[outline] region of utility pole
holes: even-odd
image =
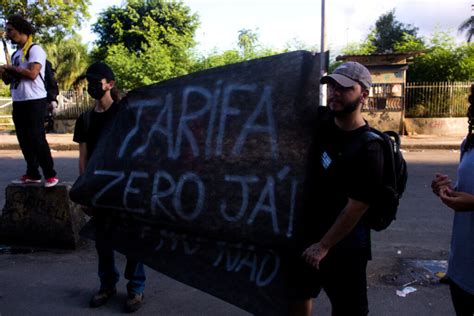
[[[326,63],[326,56],[325,52],[327,51],[326,28],[325,7],[325,0],[321,0],[321,34],[320,57],[320,74],[322,78],[326,73],[327,66]],[[326,106],[326,98],[327,92],[326,85],[320,85],[320,95],[319,104],[325,106]]]

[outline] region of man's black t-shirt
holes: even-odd
[[[333,118],[319,122],[309,153],[304,198],[304,237],[308,243],[318,242],[331,227],[350,199],[370,204],[377,195],[377,190],[381,187],[383,174],[383,149],[381,143],[373,142],[361,146],[356,150],[355,144],[361,144],[361,136],[369,131],[369,125],[365,125],[352,131],[343,131],[335,123]],[[332,248],[331,253],[354,251],[361,251],[371,258],[370,243],[370,230],[365,223],[365,217],[363,217],[352,231],[342,240]]]
[[[87,159],[90,159],[91,156],[96,147],[98,141],[104,127],[115,118],[118,109],[118,105],[115,101],[106,111],[102,112],[97,112],[93,110],[89,114],[85,113],[81,114],[79,118],[77,119],[74,132],[73,141],[79,143],[86,143],[87,147]],[[89,115],[89,120],[88,127],[85,126],[85,115]]]

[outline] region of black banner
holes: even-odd
[[[319,94],[319,55],[298,51],[208,70],[131,91],[121,103],[117,119],[100,140],[83,176],[78,179],[71,191],[71,198],[78,203],[111,210],[116,214],[133,216],[134,220],[117,220],[109,228],[110,239],[115,248],[136,257],[161,272],[257,314],[286,312],[284,260],[288,253],[298,248],[297,235],[300,224],[301,200],[308,148],[310,143],[310,129]],[[93,229],[89,226],[88,233],[90,237]]]

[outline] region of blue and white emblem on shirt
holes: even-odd
[[[321,156],[321,162],[322,166],[326,169],[328,169],[332,162],[332,161],[327,152],[323,152],[323,154]]]

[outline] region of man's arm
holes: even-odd
[[[5,65],[4,68],[7,72],[8,71],[13,74],[18,74],[25,78],[32,80],[35,80],[40,73],[42,66],[40,63],[29,63],[26,69],[18,66],[9,65]]]
[[[369,207],[371,201],[373,200],[378,188],[382,185],[383,179],[384,158],[382,145],[377,142],[372,142],[367,146],[365,155],[360,157],[354,166],[357,166],[347,180],[349,181],[348,202],[332,226],[319,242],[314,244],[304,251],[303,256],[306,261],[317,268],[319,268],[319,263],[326,255],[328,251],[350,233],[358,223]]]
[[[335,222],[329,230],[318,243],[313,244],[304,251],[303,256],[306,260],[309,263],[318,269],[320,261],[325,257],[329,250],[351,232],[360,220],[368,208],[368,204],[358,201],[349,198],[348,202],[345,207],[339,215]]]
[[[87,163],[87,147],[86,143],[79,143],[79,174],[82,175],[85,171]]]

